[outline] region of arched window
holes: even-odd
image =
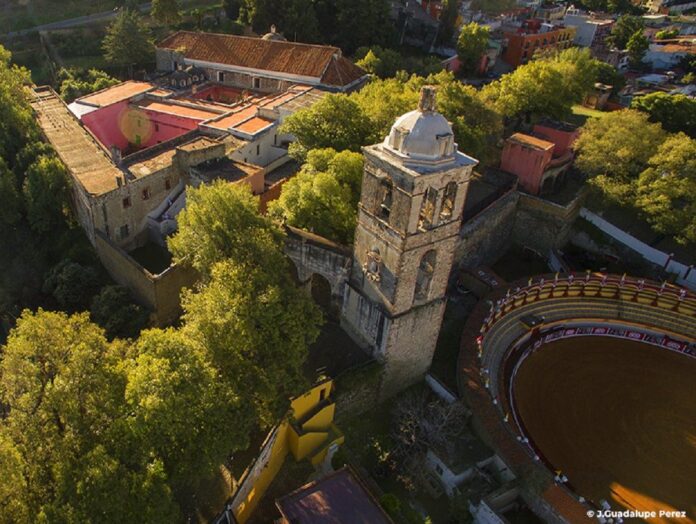
[[[446,185],[443,196],[440,214],[440,220],[445,221],[451,219],[453,213],[457,190],[457,186],[456,182],[451,182]]]
[[[419,216],[418,228],[421,230],[426,230],[433,226],[434,215],[437,197],[437,190],[431,187],[428,187],[424,195]]]
[[[414,297],[414,301],[426,300],[429,296],[431,284],[435,268],[436,260],[436,250],[430,250],[423,255],[420,262],[416,279]]]
[[[393,198],[393,184],[390,179],[386,179],[382,181],[382,193],[379,206],[377,210],[377,214],[382,220],[389,221],[392,206]]]

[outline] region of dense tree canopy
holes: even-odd
[[[179,216],[179,231],[168,241],[175,260],[192,265],[204,276],[204,284],[195,292],[187,292],[184,297],[184,328],[189,336],[197,340],[210,351],[213,364],[219,369],[222,381],[245,398],[247,425],[259,420],[263,424],[273,423],[287,408],[287,399],[300,392],[305,384],[302,371],[308,347],[317,337],[321,315],[309,297],[289,279],[288,262],[283,252],[284,233],[272,220],[259,214],[257,197],[252,196],[248,187],[220,181],[210,185],[187,190],[187,206]]]
[[[457,42],[457,51],[464,73],[471,74],[475,73],[483,55],[487,51],[489,36],[489,28],[486,26],[481,26],[474,21],[462,27]]]
[[[671,132],[683,132],[693,138],[696,138],[696,100],[681,94],[670,94],[662,92],[655,92],[640,97],[634,98],[631,104],[631,108],[647,113],[651,122],[660,123],[665,130]]]
[[[95,69],[83,70],[73,68],[69,69],[62,69],[58,72],[57,76],[60,83],[59,91],[62,98],[68,103],[84,95],[110,87],[120,82],[119,80],[110,76],[103,71]]]
[[[442,65],[439,58],[431,55],[421,56],[411,56],[395,50],[378,46],[358,48],[354,56],[357,65],[361,67],[368,72],[381,78],[388,78],[396,76],[399,72],[404,71],[409,74],[426,75],[436,73],[442,70]]]
[[[680,242],[696,242],[696,140],[680,133],[667,138],[648,161],[648,167],[641,174],[638,181],[638,197],[637,204],[647,216],[648,220],[657,231],[672,235]]]
[[[153,18],[165,25],[175,25],[181,21],[181,15],[179,11],[179,4],[178,0],[152,0],[152,5],[150,13]]]
[[[163,475],[158,472],[157,461],[141,455],[124,456],[127,446],[119,421],[122,416],[124,381],[118,367],[124,347],[120,344],[107,342],[101,330],[89,322],[86,313],[69,317],[62,313],[50,313],[39,310],[36,314],[25,311],[9,338],[0,364],[1,402],[10,409],[0,424],[0,442],[4,443],[6,456],[21,463],[19,483],[11,490],[16,505],[29,509],[37,519],[52,522],[116,522],[144,520],[169,523],[178,513]],[[106,492],[111,503],[103,504]]]
[[[607,39],[608,43],[621,50],[625,49],[632,36],[639,31],[642,33],[644,29],[644,23],[641,17],[630,15],[625,15],[618,18],[618,19],[612,28],[610,36]]]
[[[170,483],[175,489],[194,485],[222,463],[230,451],[230,443],[245,443],[250,426],[239,422],[248,418],[243,414],[240,396],[219,379],[218,372],[210,360],[207,350],[181,330],[155,330],[144,331],[133,348],[133,358],[126,362],[127,385],[125,391],[125,403],[130,414],[129,423],[136,445],[145,453],[160,457]]]
[[[363,164],[362,154],[345,151],[338,153],[332,149],[316,149],[309,152],[306,162],[299,173],[284,185],[279,199],[270,205],[270,214],[293,226],[313,232],[340,243],[351,244],[355,230]]]
[[[610,113],[601,118],[588,120],[584,127],[576,144],[578,155],[576,161],[577,167],[591,177],[593,182],[610,198],[622,203],[633,204],[635,200],[636,183],[639,175],[656,149],[665,139],[665,134],[659,124],[651,124],[646,114],[633,110],[623,110]]]
[[[282,127],[283,132],[290,133],[297,138],[297,142],[291,145],[291,152],[299,159],[304,160],[307,150],[331,147],[337,150],[344,150],[359,151],[361,146],[371,142],[374,138],[373,131],[366,116],[358,104],[348,96],[337,94],[328,94],[322,100],[305,110],[297,112],[287,118]]]
[[[626,45],[629,60],[629,64],[634,68],[638,68],[642,67],[642,61],[649,46],[649,39],[644,35],[642,30],[637,30],[629,39]]]
[[[528,118],[541,115],[561,119],[570,113],[572,105],[581,101],[596,81],[596,61],[591,58],[588,49],[569,49],[534,60],[510,73],[505,75],[498,81],[487,85],[482,91],[484,97],[496,106],[498,111],[507,117],[524,116]]]
[[[155,49],[152,36],[149,29],[141,17],[136,11],[123,8],[114,21],[108,28],[102,44],[105,59],[113,65],[131,68],[136,65],[147,63],[153,61]]]

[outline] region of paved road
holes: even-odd
[[[18,31],[8,33],[2,36],[10,38],[29,34],[33,32],[48,30],[64,29],[86,25],[94,22],[110,20],[118,14],[118,9],[103,12],[50,23]],[[140,12],[148,12],[151,8],[151,2],[147,2],[139,5]]]

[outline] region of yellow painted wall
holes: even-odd
[[[339,443],[343,442],[343,437],[333,424],[335,405],[331,403],[310,418],[300,429],[300,434],[295,429],[291,421],[300,420],[320,403],[322,397],[328,400],[333,386],[333,381],[327,381],[314,387],[303,395],[291,401],[289,412],[277,428],[275,441],[266,444],[248,474],[248,480],[242,479],[242,485],[233,498],[233,513],[239,523],[243,524],[248,520],[269,486],[282,466],[288,453],[292,453],[296,460],[303,460],[322,447],[322,452],[311,458],[314,465],[318,464],[325,458],[328,448],[332,442],[328,442],[329,431],[333,428],[332,436],[341,435],[335,440]],[[270,445],[270,450],[266,447]]]

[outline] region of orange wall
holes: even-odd
[[[501,169],[507,172],[517,175],[519,179],[519,184],[527,191],[532,194],[538,194],[540,189],[542,177],[545,170],[551,160],[553,150],[542,151],[537,149],[525,147],[515,142],[507,141],[505,144],[501,160]]]
[[[537,50],[553,48],[563,49],[572,46],[575,31],[575,27],[568,27],[542,33],[529,33],[525,34],[513,33],[507,33],[505,36],[508,41],[507,47],[504,52],[502,57],[509,65],[518,66],[529,61]]]

